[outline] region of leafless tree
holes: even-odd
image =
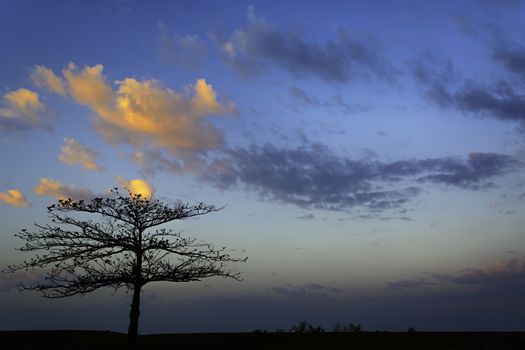
[[[227,263],[245,262],[247,258],[235,258],[226,253],[226,248],[216,249],[211,244],[199,243],[195,238],[183,238],[180,232],[174,232],[170,229],[156,227],[170,222],[202,215],[217,211],[222,208],[203,204],[194,205],[184,204],[168,205],[156,199],[147,198],[138,194],[123,195],[115,187],[112,196],[96,198],[89,201],[66,199],[47,207],[52,222],[45,225],[35,224],[37,228],[33,233],[25,229],[15,235],[27,242],[20,251],[41,252],[23,263],[9,267],[10,273],[22,269],[46,269],[45,281],[29,286],[21,284],[23,289],[40,291],[47,298],[59,298],[90,293],[102,287],[123,288],[133,291],[128,332],[128,342],[134,344],[137,338],[141,290],[147,283],[160,281],[179,282],[198,281],[207,277],[220,276],[240,280],[240,274],[227,269]],[[79,219],[70,213],[81,214]],[[97,220],[89,216],[95,215]]]

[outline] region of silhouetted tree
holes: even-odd
[[[186,204],[168,205],[156,199],[152,199],[136,194],[123,195],[115,188],[112,196],[89,201],[66,199],[47,207],[52,223],[43,225],[35,224],[38,229],[34,232],[23,230],[15,235],[27,242],[20,251],[44,252],[20,264],[9,267],[10,273],[22,269],[47,268],[45,281],[32,286],[20,285],[24,289],[40,291],[47,298],[59,298],[90,293],[102,287],[123,288],[133,291],[128,332],[128,342],[135,343],[137,338],[141,290],[147,283],[160,281],[179,282],[198,281],[206,277],[219,276],[240,280],[240,273],[233,273],[225,267],[227,263],[245,262],[247,258],[235,258],[226,253],[226,248],[216,249],[211,244],[199,243],[195,239],[182,237],[180,233],[164,228],[151,229],[173,221],[207,214],[222,209],[203,204],[193,205]],[[71,217],[70,212],[81,214],[81,218]],[[100,221],[92,221],[91,214],[96,214]]]

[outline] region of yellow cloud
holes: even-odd
[[[60,182],[56,180],[45,178],[41,178],[37,184],[34,189],[35,193],[42,196],[52,196],[58,199],[64,199],[71,198],[77,200],[83,199],[84,200],[93,198],[95,196],[87,189],[81,188],[69,185],[64,185]]]
[[[44,105],[40,100],[38,93],[21,87],[20,89],[4,94],[3,98],[5,107],[0,109],[0,117],[17,119],[34,126],[42,126],[43,123],[39,115],[46,110]]]
[[[51,69],[41,66],[36,66],[31,75],[31,79],[36,86],[45,88],[57,94],[64,96],[67,94],[65,89],[63,80],[59,77],[55,75]]]
[[[160,82],[153,80],[140,81],[133,78],[129,78],[116,82],[117,86],[113,88],[104,75],[102,65],[86,66],[80,69],[71,62],[63,71],[68,93],[75,101],[89,107],[95,114],[94,123],[96,130],[112,144],[125,143],[137,146],[147,146],[165,150],[176,156],[186,157],[190,154],[203,152],[220,147],[224,144],[223,135],[207,118],[213,116],[235,112],[235,105],[231,103],[223,105],[218,101],[215,90],[203,79],[197,80],[195,84],[182,92],[176,92],[163,86]]]
[[[88,170],[95,170],[100,171],[101,167],[97,164],[96,159],[98,155],[95,151],[92,150],[88,147],[82,144],[77,140],[73,138],[64,138],[64,144],[61,149],[61,152],[58,159],[70,165],[79,164]]]
[[[5,192],[1,193],[0,194],[0,201],[5,205],[9,205],[16,208],[26,207],[29,205],[25,197],[22,192],[16,189],[11,189]]]
[[[149,198],[153,196],[155,190],[152,185],[145,180],[139,179],[128,180],[123,177],[117,176],[117,181],[132,194],[139,194],[144,197]]]
[[[92,67],[85,66],[81,71],[75,64],[70,63],[63,71],[71,97],[76,101],[81,104],[88,106],[99,114],[105,114],[114,101],[114,93],[112,88],[108,83],[102,74],[103,66],[99,64]]]

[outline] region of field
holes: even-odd
[[[451,350],[470,349],[489,350],[510,349],[521,350],[525,349],[525,333],[497,332],[476,333],[472,332],[422,332],[410,333],[384,332],[332,333],[328,332],[317,334],[276,333],[221,333],[199,334],[165,334],[143,335],[139,337],[137,348],[142,349],[278,349],[410,349],[432,350],[436,349]],[[115,349],[125,348],[126,334],[104,331],[5,331],[0,333],[0,343],[3,349]]]

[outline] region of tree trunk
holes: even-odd
[[[138,331],[138,324],[140,312],[140,299],[141,287],[140,285],[136,285],[133,291],[133,296],[130,313],[130,321],[128,331],[128,344],[136,344],[137,337]]]

